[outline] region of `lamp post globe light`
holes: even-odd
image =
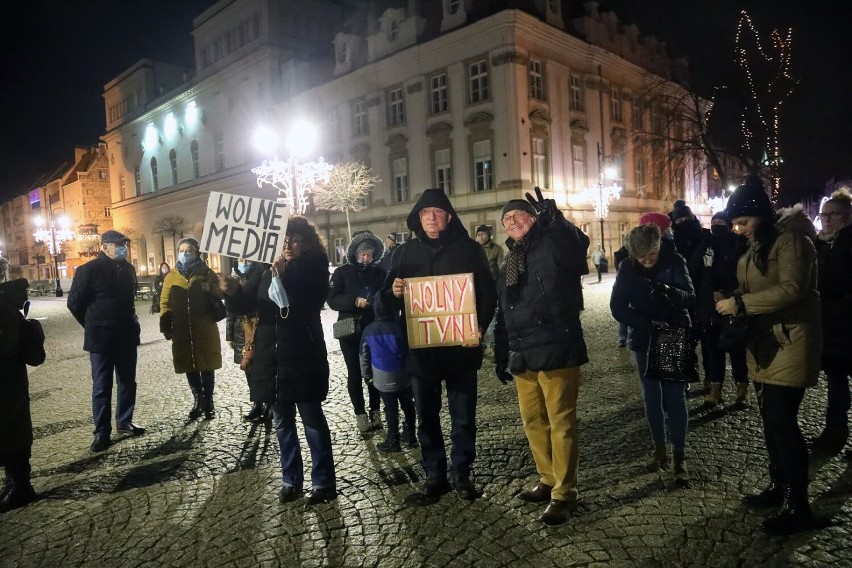
[[[289,155],[286,161],[279,159],[275,153],[279,140],[277,133],[269,127],[260,127],[254,132],[253,140],[256,147],[262,154],[275,156],[271,161],[264,160],[261,165],[250,170],[257,176],[257,185],[260,189],[266,184],[278,190],[278,200],[287,204],[291,213],[304,214],[309,206],[311,189],[319,182],[327,182],[333,166],[320,158],[315,162],[299,160],[309,156],[317,141],[316,127],[303,120],[297,120],[291,127],[285,140],[285,145]]]
[[[603,156],[601,147],[599,143],[598,147],[599,177],[598,184],[594,187],[588,187],[582,193],[583,199],[593,204],[596,217],[599,221],[602,258],[606,259],[606,250],[604,230],[604,224],[609,212],[609,204],[620,197],[622,188],[617,182],[619,174],[618,169],[610,164],[610,159]]]
[[[54,261],[55,293],[56,297],[63,297],[63,292],[60,280],[59,263],[58,259],[60,252],[61,244],[66,241],[74,239],[75,233],[68,228],[72,223],[64,214],[55,219],[51,214],[47,221],[41,217],[35,217],[32,222],[38,229],[32,234],[37,242],[44,242],[48,244],[49,251],[52,256]]]

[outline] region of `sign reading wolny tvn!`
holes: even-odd
[[[283,240],[289,217],[289,209],[285,203],[262,199],[216,192],[211,192],[209,196],[201,246],[201,251],[237,258],[243,258],[263,263],[272,263],[282,248]]]
[[[404,295],[409,348],[414,349],[428,347],[460,345],[474,347],[479,345],[479,333],[472,273],[414,278],[407,278]]]

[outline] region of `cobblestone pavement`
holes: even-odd
[[[403,500],[423,477],[417,450],[387,455],[375,450],[382,433],[363,437],[355,428],[345,388],[345,367],[336,341],[328,339],[333,385],[326,409],[331,424],[340,495],[336,502],[307,508],[302,503],[278,504],[280,476],[274,432],[239,420],[248,407],[246,384],[225,346],[227,364],[217,375],[217,419],[187,423],[190,395],[184,380],[171,371],[170,345],[158,335],[156,317],[147,313],[147,303],[138,303],[143,328],[136,421],[149,429],[145,437],[113,437],[113,446],[103,454],[91,454],[89,358],[81,351],[82,333],[64,308],[64,297],[34,300],[33,315],[44,318],[50,361],[30,373],[35,436],[32,481],[41,498],[30,506],[0,516],[0,566],[35,567],[62,566],[214,566],[379,566],[383,567],[504,566],[539,568],[551,566],[852,566],[848,499],[852,491],[852,463],[838,455],[812,463],[811,495],[817,511],[835,516],[833,525],[786,539],[766,536],[757,529],[762,518],[740,507],[740,496],[764,484],[765,457],[756,410],[727,407],[706,413],[697,412],[702,398],[692,395],[688,463],[693,480],[689,489],[676,489],[667,474],[645,474],[640,467],[650,450],[637,383],[628,351],[616,347],[616,327],[607,310],[613,275],[607,275],[602,284],[587,284],[584,322],[592,363],[584,367],[579,399],[580,506],[567,525],[547,528],[536,520],[542,508],[517,500],[516,493],[537,479],[520,423],[514,386],[499,384],[489,363],[480,373],[476,481],[485,495],[471,503],[450,494],[431,507],[412,507]],[[801,421],[807,436],[818,434],[826,396],[823,383],[806,395]],[[328,338],[335,312],[323,313]]]

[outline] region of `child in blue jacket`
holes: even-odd
[[[405,361],[408,350],[406,339],[398,323],[398,317],[383,305],[380,294],[374,297],[375,320],[364,328],[360,350],[360,360],[363,377],[372,383],[379,392],[383,402],[386,416],[387,434],[385,441],[377,445],[378,450],[386,452],[401,452],[401,444],[416,448],[415,427],[416,414],[410,380],[405,368]],[[401,405],[405,419],[400,437],[399,428],[399,409]]]

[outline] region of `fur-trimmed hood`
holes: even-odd
[[[790,207],[780,209],[777,214],[776,229],[778,233],[789,230],[802,232],[813,241],[816,239],[816,231],[812,222],[804,212],[802,204],[796,204]]]
[[[361,244],[366,242],[373,246],[373,259],[370,265],[378,265],[380,261],[385,248],[381,239],[380,239],[370,231],[365,230],[356,232],[353,237],[347,248],[346,259],[346,263],[351,265],[358,266],[356,251]]]

